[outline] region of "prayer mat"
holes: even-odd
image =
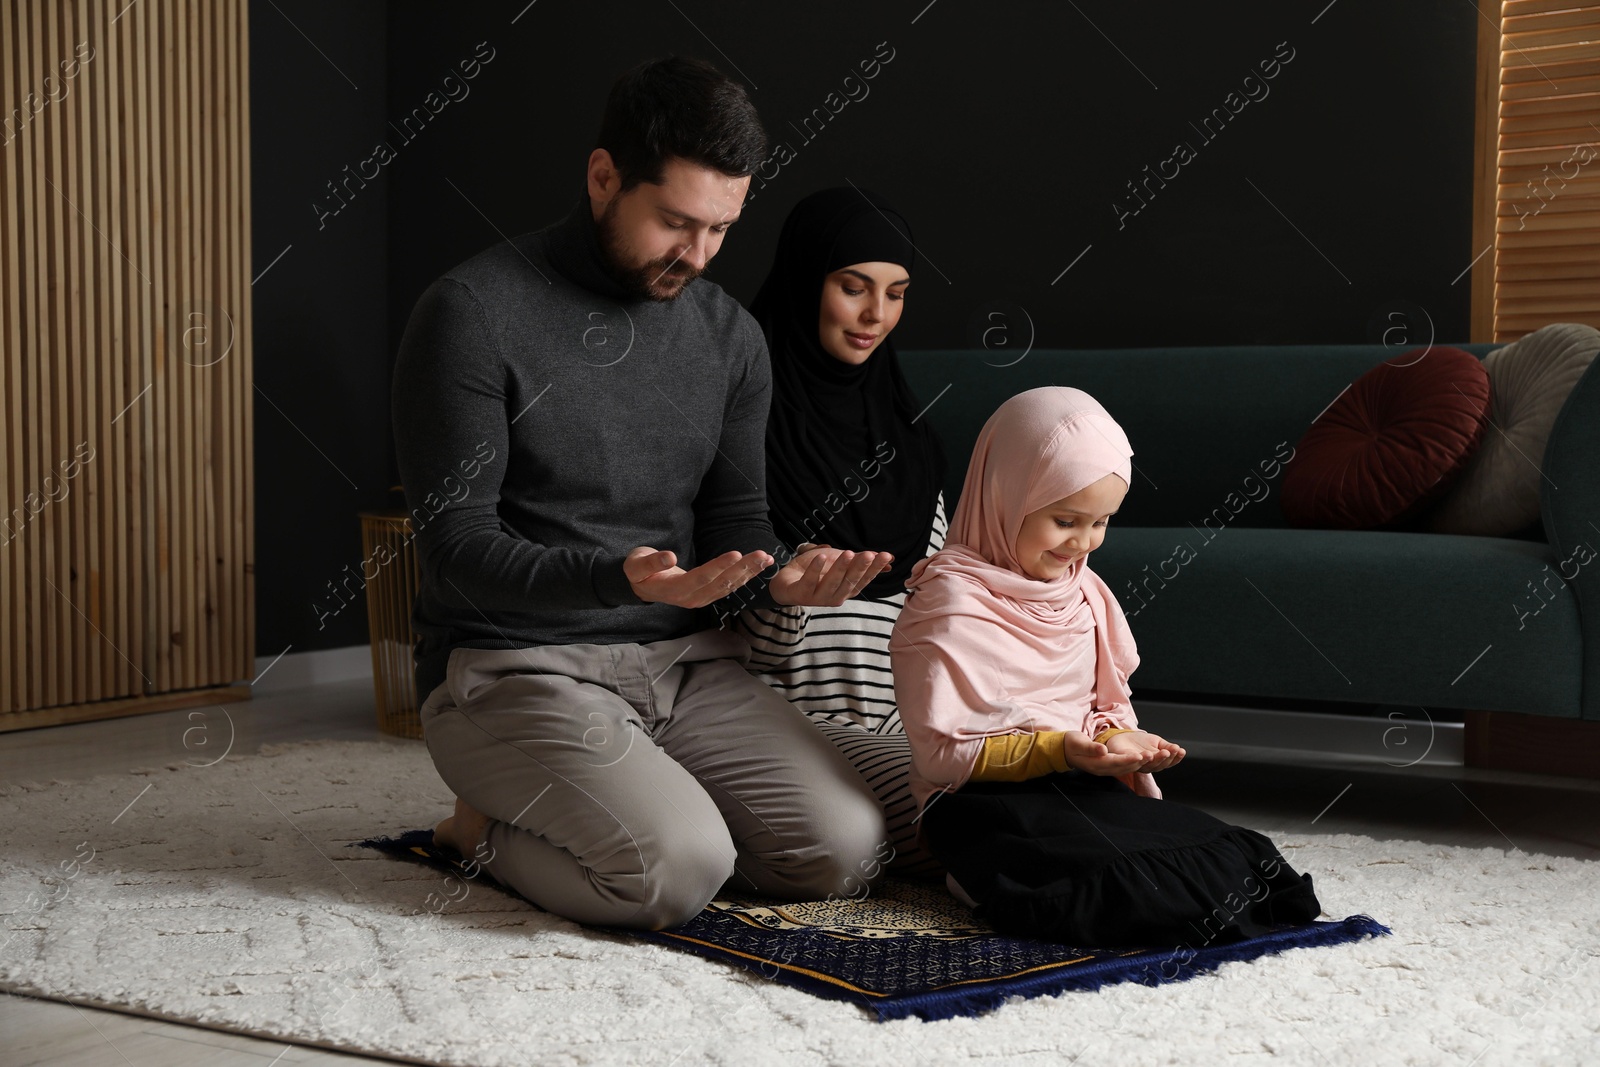
[[[1240,942],[1136,949],[1095,949],[1000,935],[982,924],[940,885],[890,877],[867,896],[798,903],[723,892],[683,926],[657,931],[599,926],[592,929],[655,941],[738,966],[815,995],[857,1004],[881,1021],[915,1015],[926,1020],[982,1014],[1012,997],[1032,997],[1129,981],[1152,986],[1213,972],[1223,962],[1249,960],[1295,948],[1335,945],[1391,933],[1389,928],[1364,915],[1292,926]],[[463,863],[455,851],[433,844],[431,828],[356,843],[449,872],[492,881],[486,872]]]

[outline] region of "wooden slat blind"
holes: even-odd
[[[1560,0],[1505,0],[1500,26],[1492,341],[1511,341],[1551,322],[1579,322],[1600,327],[1600,4]]]
[[[248,680],[254,657],[248,105],[246,0],[0,0],[0,348],[0,509],[0,716],[32,710],[114,701],[138,711],[139,699]]]

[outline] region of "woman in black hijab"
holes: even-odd
[[[939,442],[901,371],[890,334],[899,322],[916,258],[908,224],[882,197],[854,187],[824,190],[802,199],[785,221],[771,270],[750,308],[767,339],[774,376],[766,443],[767,496],[773,529],[788,544],[815,543],[853,550],[887,550],[894,554],[893,566],[842,607],[749,610],[738,621],[754,652],[749,667],[808,715],[851,759],[883,801],[894,851],[881,857],[902,873],[935,873],[938,867],[913,844],[915,804],[905,780],[910,754],[895,706],[887,641],[905,598],[904,580],[917,561],[942,547],[946,524],[941,498],[947,468]]]

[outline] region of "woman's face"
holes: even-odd
[[[904,296],[910,280],[903,266],[884,262],[870,262],[849,265],[826,275],[820,304],[819,339],[824,350],[842,362],[854,365],[864,362],[896,326],[902,313]]]

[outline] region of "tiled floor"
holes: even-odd
[[[1163,774],[1163,788],[1169,796],[1275,837],[1296,832],[1357,833],[1379,838],[1417,839],[1445,845],[1505,848],[1600,860],[1600,780],[1559,779],[1461,768],[1393,768],[1297,756],[1292,763],[1263,759],[1263,753],[1218,747],[1192,750],[1187,762]],[[187,1067],[187,1065],[270,1065],[383,1062],[150,1019],[15,996],[0,996],[0,1059],[7,1067]],[[0,783],[60,779],[61,781],[193,757],[184,734],[200,721],[191,710],[0,735]],[[317,739],[388,739],[376,729],[370,682],[345,682],[263,695],[250,702],[225,706],[235,730],[232,752],[253,753],[263,743]]]

